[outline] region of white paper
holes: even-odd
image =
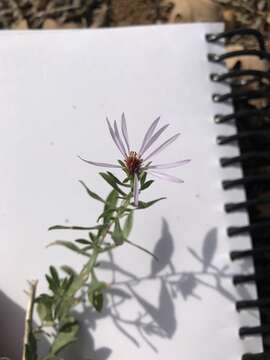
[[[7,314],[1,327],[1,349],[10,349],[2,355],[17,357],[19,347],[14,345],[22,331],[23,313],[27,300],[23,290],[27,288],[26,280],[39,279],[39,292],[45,290],[44,274],[50,265],[70,264],[79,270],[85,260],[61,248],[44,248],[48,243],[57,239],[75,239],[80,233],[63,231],[47,232],[48,227],[55,224],[78,225],[93,225],[101,209],[98,203],[88,197],[78,180],[82,180],[92,189],[105,196],[110,189],[97,174],[101,170],[78,160],[77,154],[93,161],[114,162],[121,157],[111,140],[104,118],[120,120],[121,114],[125,111],[133,150],[138,150],[146,129],[157,116],[161,116],[161,124],[171,123],[163,139],[181,131],[180,139],[155,158],[156,163],[169,162],[188,158],[192,160],[188,165],[167,171],[186,182],[180,185],[157,180],[150,190],[141,196],[143,201],[163,196],[167,199],[146,210],[136,213],[134,229],[130,239],[156,253],[160,262],[154,262],[151,257],[128,245],[123,246],[114,253],[116,284],[111,286],[121,295],[113,295],[116,305],[112,306],[112,295],[108,295],[108,305],[103,315],[98,315],[90,308],[79,318],[84,319],[82,340],[64,355],[65,359],[93,359],[98,360],[147,359],[232,360],[239,359],[244,352],[262,352],[261,338],[241,340],[238,335],[239,326],[260,324],[256,311],[237,314],[234,302],[242,297],[256,298],[255,286],[243,286],[236,288],[232,285],[232,273],[252,273],[253,267],[245,261],[230,264],[229,253],[233,248],[250,248],[250,239],[246,236],[229,239],[225,233],[229,225],[244,225],[249,222],[245,213],[225,214],[222,206],[229,201],[241,201],[245,198],[242,190],[222,191],[221,180],[241,177],[241,169],[235,168],[221,169],[219,162],[220,156],[232,156],[238,153],[238,148],[230,146],[219,147],[216,143],[217,135],[235,133],[233,126],[213,124],[214,114],[232,112],[231,107],[212,103],[211,94],[229,90],[208,81],[210,72],[224,70],[220,65],[210,65],[207,59],[207,52],[223,52],[222,47],[206,44],[205,33],[222,31],[222,24],[187,24],[181,25],[140,27],[105,30],[10,32],[0,32],[0,116],[1,120],[0,143],[1,185],[0,191],[1,261],[1,311]],[[113,282],[112,271],[99,270],[98,276],[109,283]],[[13,327],[8,322],[11,318]]]

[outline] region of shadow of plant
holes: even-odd
[[[109,319],[120,333],[137,348],[141,347],[142,342],[148,345],[154,352],[158,353],[158,348],[153,339],[157,337],[170,340],[174,335],[178,327],[178,323],[176,315],[176,305],[179,295],[186,302],[191,296],[198,301],[202,300],[198,287],[200,285],[212,290],[232,302],[237,301],[236,296],[229,291],[224,282],[232,278],[232,274],[228,272],[228,266],[219,267],[215,265],[215,257],[218,245],[217,228],[210,229],[203,241],[200,253],[189,246],[187,249],[190,255],[201,264],[201,270],[192,272],[178,271],[177,265],[173,263],[174,241],[167,220],[162,219],[161,234],[154,248],[153,253],[159,260],[151,259],[149,263],[149,273],[140,278],[115,263],[113,253],[109,253],[109,258],[100,262],[100,268],[111,272],[112,276],[112,283],[105,291],[104,307],[102,313],[98,313],[92,308],[84,303],[81,311],[76,311],[76,317],[82,325],[78,336],[80,340],[63,352],[58,359],[73,360],[107,360],[114,350],[105,346],[97,347],[94,340],[94,334],[100,320]],[[6,329],[1,335],[0,343],[1,355],[17,360],[21,358],[25,311],[13,302],[4,294],[0,292],[0,303],[2,328]],[[156,289],[155,295],[157,300],[154,305],[139,287],[148,283]],[[237,293],[241,298],[250,299],[251,295],[246,287],[237,287]],[[41,347],[41,352],[48,347],[48,342],[42,340]],[[243,264],[243,270],[249,269],[250,264]],[[119,275],[125,276],[123,281],[118,281]]]
[[[188,272],[182,271],[177,271],[177,266],[173,263],[174,245],[174,240],[170,231],[168,222],[163,218],[161,235],[156,244],[153,253],[159,260],[158,262],[151,258],[148,275],[139,278],[131,272],[116,264],[112,253],[108,254],[110,259],[99,262],[100,269],[112,271],[112,282],[105,292],[105,299],[103,311],[99,314],[86,305],[79,315],[79,320],[83,321],[82,340],[73,348],[82,351],[83,347],[87,356],[82,359],[106,360],[113,350],[105,347],[95,350],[94,341],[90,333],[94,333],[99,321],[105,318],[109,318],[120,333],[135,346],[139,348],[144,341],[154,352],[158,353],[158,349],[153,340],[153,336],[170,339],[174,336],[178,326],[176,315],[176,302],[179,295],[185,301],[192,297],[199,301],[202,300],[198,286],[204,286],[218,293],[229,301],[233,302],[237,300],[235,295],[228,291],[224,282],[232,278],[232,274],[228,272],[228,266],[219,267],[215,265],[215,257],[218,243],[217,228],[210,229],[204,239],[200,254],[190,247],[186,249],[201,265],[201,271]],[[147,282],[158,284],[157,301],[154,306],[140,290],[140,285]],[[127,304],[131,304],[134,310],[133,314],[127,313]],[[64,359],[71,359],[78,355],[75,350]],[[125,276],[126,280],[122,281],[116,280],[120,274]],[[247,299],[248,293],[245,289],[242,293]]]
[[[22,360],[23,344],[24,331],[25,321],[25,310],[17,304],[10,299],[7,295],[0,291],[0,313],[1,325],[0,348],[0,357],[7,358],[13,360]],[[48,346],[48,343],[44,336],[40,335],[40,339],[41,347],[43,348]]]

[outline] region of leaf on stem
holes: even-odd
[[[118,179],[114,174],[108,171],[107,170],[107,174],[115,181],[115,183],[121,186],[128,187],[130,187],[130,185],[126,184]]]
[[[95,309],[99,312],[102,310],[103,304],[103,295],[102,290],[106,288],[107,286],[108,285],[104,282],[100,282],[96,280],[90,284],[90,286],[88,292],[88,296],[89,302],[93,305]]]
[[[90,242],[95,245],[96,243],[97,245],[97,239],[98,237],[94,234],[91,232],[90,231],[88,235],[89,235]],[[101,232],[104,228],[104,224],[103,226],[101,226],[100,230]]]
[[[70,276],[74,276],[77,275],[76,271],[71,267],[67,265],[62,265],[61,268],[64,272]]]
[[[59,225],[55,225],[48,228],[49,232],[51,230],[98,230],[100,227],[100,225],[90,227],[76,226],[65,226]]]
[[[53,321],[53,313],[52,309],[54,301],[53,297],[50,296],[46,294],[42,294],[36,299],[37,307],[37,312],[42,323],[47,326],[51,326]]]
[[[103,173],[101,172],[99,173],[106,182],[115,190],[119,193],[124,196],[126,196],[125,192],[122,191],[117,184],[116,180],[109,174],[111,173]]]
[[[73,272],[69,274],[69,278],[64,278],[62,285],[62,290],[63,288],[64,292],[67,292],[70,287],[72,284],[75,278],[78,276],[76,272],[72,269]]]
[[[59,330],[59,331],[51,347],[49,354],[51,356],[56,355],[63,349],[68,345],[76,341],[76,336],[78,332],[79,328],[79,326],[77,322],[73,320],[64,324]]]
[[[137,209],[144,209],[149,207],[162,200],[166,199],[166,197],[162,197],[148,202],[139,201],[139,203]]]
[[[54,266],[50,266],[49,271],[50,269],[51,276],[53,280],[57,287],[61,286],[60,285],[60,279],[57,271],[55,267]]]
[[[124,162],[120,160],[116,161],[121,165],[123,169],[126,169],[126,166]]]
[[[65,293],[61,296],[61,300],[58,306],[55,311],[55,316],[61,321],[65,319],[72,309],[77,302],[75,298],[76,292],[82,288],[85,284],[87,280],[91,270],[95,263],[96,255],[92,255],[79,274],[71,274],[68,284],[65,287]]]
[[[133,211],[131,211],[126,218],[123,228],[123,236],[124,238],[128,238],[129,235],[132,229],[133,223]]]
[[[141,184],[141,188],[143,186],[146,180],[147,174],[146,172],[142,172],[144,173],[142,174],[140,180]]]
[[[154,182],[154,180],[148,180],[150,181],[146,181],[141,187],[141,190],[144,190],[150,187]]]
[[[103,203],[105,203],[105,201],[97,194],[91,191],[87,186],[82,180],[79,180],[79,181],[85,189],[88,195],[94,199]]]
[[[58,289],[58,284],[56,283],[55,282],[53,278],[47,274],[45,276],[49,286],[49,289],[54,293],[56,293]]]
[[[148,250],[144,248],[139,245],[134,243],[129,240],[125,239],[127,240],[124,241],[135,247],[145,252],[150,255],[157,261],[158,261],[158,258],[152,253]]]
[[[89,240],[83,239],[75,239],[75,243],[76,242],[80,244],[87,245],[91,245],[91,242]]]
[[[80,249],[78,246],[73,243],[69,241],[59,240],[57,240],[46,246],[48,247],[56,245],[65,247],[70,250],[82,255],[88,256],[90,255]]]
[[[112,190],[108,196],[106,200],[105,206],[104,209],[105,210],[109,208],[115,208],[117,204],[118,196],[117,191],[113,190]]]
[[[116,190],[112,190],[108,196],[105,203],[103,214],[103,225],[99,226],[101,227],[99,231],[99,233],[103,232],[104,230],[104,226],[107,226],[111,218],[112,213],[110,211],[111,209],[115,209],[117,205],[118,198],[118,194]]]
[[[125,238],[118,218],[115,219],[115,224],[113,233],[112,234],[112,238],[116,246],[117,245],[122,245],[125,240]]]
[[[106,217],[106,222],[110,221],[112,218],[113,213],[116,209],[117,211],[117,208],[110,208],[106,210],[98,217],[97,222],[103,218],[105,219]]]

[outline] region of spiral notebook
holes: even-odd
[[[256,304],[258,296],[255,282],[252,244],[249,232],[258,229],[249,223],[244,183],[255,181],[244,174],[239,162],[240,152],[235,139],[241,118],[259,115],[259,110],[242,106],[250,94],[243,91],[243,83],[237,84],[237,95],[232,96],[228,84],[238,76],[234,72],[228,73],[222,62],[227,55],[221,42],[225,37],[222,24],[183,24],[179,25],[92,30],[0,32],[1,122],[0,140],[1,176],[1,199],[0,222],[2,233],[1,258],[1,326],[0,355],[19,359],[24,310],[28,301],[23,291],[27,288],[26,280],[39,279],[39,292],[46,289],[44,275],[50,265],[69,264],[78,270],[85,259],[59,248],[45,248],[48,243],[58,239],[71,241],[82,234],[68,231],[48,232],[49,226],[57,224],[76,225],[90,225],[94,223],[100,210],[99,204],[88,197],[78,180],[82,180],[93,190],[106,196],[110,187],[98,177],[98,169],[79,161],[77,154],[94,161],[115,162],[119,155],[110,138],[105,119],[118,120],[125,111],[132,145],[136,151],[146,129],[157,116],[161,116],[161,124],[169,123],[168,136],[180,131],[180,139],[158,157],[160,163],[190,158],[190,164],[169,172],[185,180],[181,185],[158,181],[145,194],[144,201],[163,196],[168,198],[148,209],[136,213],[131,240],[153,252],[159,261],[127,244],[100,261],[99,277],[111,285],[107,291],[104,313],[98,314],[87,304],[76,313],[82,324],[80,341],[60,356],[65,359],[121,360],[126,358],[154,360],[165,359],[214,360],[267,359],[260,334],[266,331]],[[230,100],[242,101],[238,114]],[[270,59],[262,47],[255,55]],[[257,33],[251,31],[251,36],[256,35],[261,47],[264,43]],[[43,350],[49,345],[44,338]]]

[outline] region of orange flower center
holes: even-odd
[[[141,165],[142,161],[138,156],[136,152],[132,151],[130,151],[129,155],[126,160],[125,158],[125,163],[129,173],[132,175],[134,175],[139,169]]]

